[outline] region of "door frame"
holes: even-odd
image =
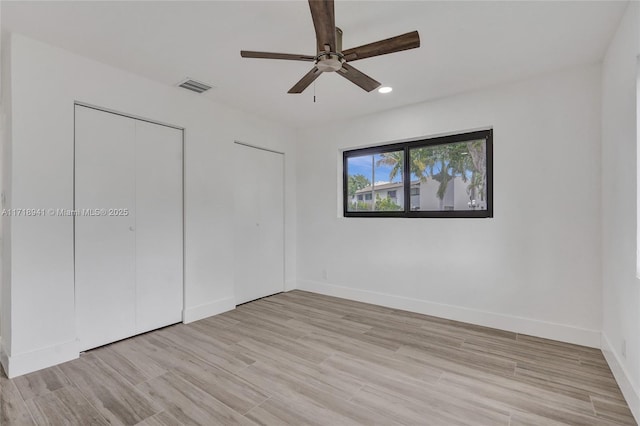
[[[83,107],[96,110],[102,112],[116,115],[153,124],[171,128],[181,131],[182,135],[181,141],[182,159],[182,169],[181,180],[182,198],[181,202],[182,218],[182,293],[183,297],[182,310],[182,322],[184,323],[185,319],[186,305],[186,284],[185,233],[186,229],[185,222],[185,189],[186,158],[185,151],[186,129],[183,127],[143,117],[125,113],[115,110],[98,106],[80,101],[74,101],[73,106],[73,125],[74,129],[73,146],[73,211],[76,211],[76,136],[75,132],[76,128],[76,107]],[[76,216],[73,214],[73,261],[74,269],[73,273],[74,279],[74,317],[77,322],[76,299],[75,300],[76,291]]]

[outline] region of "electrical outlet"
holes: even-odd
[[[626,360],[627,353],[626,355],[627,350],[626,345],[626,339],[624,339],[622,341],[621,350],[621,354]]]

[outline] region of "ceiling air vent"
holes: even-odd
[[[198,93],[202,93],[212,88],[212,86],[206,84],[201,82],[196,81],[192,79],[187,78],[187,79],[178,84],[178,86],[192,91]]]

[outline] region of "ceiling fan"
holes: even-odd
[[[287,93],[302,93],[322,72],[335,72],[368,92],[372,91],[382,84],[352,66],[349,63],[357,60],[401,51],[420,47],[419,33],[416,31],[342,51],[342,31],[335,26],[334,0],[308,0],[316,34],[317,46],[317,56],[306,55],[250,51],[241,51],[241,57],[248,58],[279,59],[315,62],[315,66],[299,81],[290,89]]]

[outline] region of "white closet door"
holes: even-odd
[[[284,291],[284,187],[284,155],[263,150],[259,150],[260,164],[258,180],[259,184],[259,222],[258,247],[259,255],[257,260],[260,266],[261,293],[257,297],[262,297],[279,292]]]
[[[256,171],[260,166],[257,150],[241,145],[235,145],[235,163],[234,202],[235,236],[235,289],[236,305],[255,299],[253,288],[259,281],[260,271],[255,262],[259,257],[259,248],[257,242],[257,238],[259,226],[258,185],[256,178]]]
[[[236,304],[242,303],[283,291],[284,287],[284,158],[282,154],[236,144],[236,170],[234,195],[236,243],[235,248],[235,282]]]
[[[75,203],[77,209],[101,209],[108,214],[96,216],[78,215],[75,219],[75,250],[77,335],[82,351],[181,321],[183,302],[182,139],[183,131],[85,107],[76,106],[75,166]]]
[[[135,178],[135,160],[132,148],[135,142],[135,120],[84,107],[76,106],[75,164],[75,209],[96,209],[129,208],[130,216],[92,216],[78,215],[75,219],[75,260],[77,335],[82,349],[93,348],[134,334],[136,301],[135,294],[135,188],[132,184]]]
[[[182,321],[183,295],[183,281],[182,176],[182,131],[176,129],[136,120],[136,222],[135,226],[136,242],[136,266],[137,332],[143,332]]]

